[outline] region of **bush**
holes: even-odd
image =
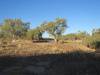
[[[100,38],[92,36],[90,37],[88,37],[83,40],[83,44],[84,44],[88,47],[92,48],[93,49],[99,49],[100,47]]]
[[[0,31],[0,39],[3,38],[3,39],[6,38],[4,39],[8,38],[12,38],[12,35],[8,32],[4,31]]]

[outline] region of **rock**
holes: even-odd
[[[37,74],[44,73],[45,72],[45,68],[44,67],[34,66],[28,66],[23,70],[29,72],[29,73],[33,73]]]

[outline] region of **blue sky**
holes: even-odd
[[[6,18],[19,18],[26,22],[30,22],[31,23],[31,27],[35,27],[41,24],[42,22],[47,21],[52,21],[56,18],[59,17],[64,18],[66,19],[68,23],[67,23],[69,27],[66,31],[65,33],[74,33],[80,30],[83,31],[92,32],[90,31],[94,28],[100,28],[100,0],[0,0],[0,23]]]

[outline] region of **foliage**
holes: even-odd
[[[100,28],[96,29],[93,29],[92,32],[92,36],[96,36],[99,35],[100,37]]]
[[[72,33],[66,35],[64,35],[64,39],[69,40],[73,40],[77,38],[76,34]]]
[[[11,33],[8,33],[4,31],[0,31],[0,38],[4,38],[2,39],[8,38],[12,38],[11,35]]]
[[[96,29],[93,29],[91,37],[87,32],[78,31],[80,32],[76,33],[73,33],[65,35],[63,35],[64,32],[67,27],[68,27],[67,24],[66,20],[61,18],[57,18],[56,20],[49,22],[44,22],[39,26],[33,29],[30,29],[30,23],[26,22],[24,22],[20,19],[5,19],[3,23],[2,24],[1,26],[0,24],[0,38],[12,38],[10,39],[14,38],[12,39],[20,38],[24,38],[22,37],[34,40],[40,40],[42,39],[42,35],[45,31],[49,33],[48,34],[52,36],[56,42],[60,40],[60,39],[75,40],[83,40],[83,44],[85,41],[85,45],[86,45],[92,48],[98,48],[100,45],[100,28]]]
[[[87,37],[83,40],[83,44],[84,44],[89,47],[95,49],[100,49],[100,28],[96,29],[93,29],[92,34],[92,35]]]
[[[13,38],[18,37],[26,36],[25,35],[26,33],[29,28],[30,23],[29,25],[29,23],[24,23],[22,20],[18,19],[8,19],[4,20],[4,21],[3,25],[0,27],[1,32],[3,32],[4,34],[4,32],[7,33],[12,34],[12,36]],[[5,34],[5,35],[6,35],[7,34]]]
[[[62,19],[58,18],[53,22],[48,22],[47,25],[48,29],[47,27],[47,32],[52,36],[54,37],[55,41],[58,41],[59,40],[59,36],[60,38],[63,32],[64,32],[67,27],[67,25],[65,19]]]
[[[82,40],[87,37],[90,36],[87,32],[78,31],[80,32],[76,33],[72,33],[65,35],[64,36],[65,39],[70,40]]]
[[[27,36],[28,34],[28,37],[32,38],[34,41],[34,39],[38,39],[38,40],[42,39],[42,34],[46,31],[52,36],[54,36],[52,37],[56,40],[54,41],[58,41],[65,29],[67,27],[65,19],[56,19],[55,21],[51,22],[44,22],[38,27],[34,29],[28,31]]]
[[[27,37],[28,39],[37,40],[35,39],[40,40],[42,37],[42,32],[40,32],[39,28],[35,29],[32,29],[27,32]]]
[[[100,37],[92,36],[85,38],[83,41],[84,44],[89,47],[95,49],[99,49],[100,47]]]
[[[77,38],[83,40],[85,38],[90,36],[87,32],[83,31],[85,32],[79,31],[78,30],[77,37]]]

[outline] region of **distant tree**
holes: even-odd
[[[76,40],[77,39],[77,35],[75,33],[72,33],[64,35],[64,39],[69,40]]]
[[[93,29],[92,32],[92,36],[91,37],[96,39],[99,40],[100,40],[100,28],[96,29]]]
[[[53,36],[55,41],[58,42],[59,41],[59,37],[61,37],[63,32],[64,32],[67,27],[67,25],[65,19],[62,19],[58,18],[53,22],[48,22],[46,26],[47,32],[52,36]]]
[[[64,38],[68,40],[82,40],[87,37],[90,36],[87,32],[78,31],[77,33],[72,33],[64,35]]]
[[[92,32],[92,36],[96,35],[100,35],[100,28],[96,29],[93,29]]]
[[[19,36],[20,37],[24,35],[25,35],[25,34],[29,28],[30,24],[31,23],[26,23],[19,19],[5,19],[3,24],[0,28],[1,28],[1,31],[6,32],[12,34],[12,37],[15,38],[15,36]]]
[[[1,36],[3,36],[2,33],[5,33],[6,36],[6,33],[10,33],[9,34],[12,38],[21,37],[25,36],[26,35],[32,38],[32,39],[36,39],[41,40],[42,39],[42,35],[46,30],[53,38],[54,36],[55,41],[58,41],[59,39],[59,37],[61,37],[65,29],[66,27],[67,29],[67,25],[65,19],[63,19],[57,18],[55,21],[51,22],[44,22],[38,27],[34,29],[29,29],[30,23],[23,22],[21,19],[5,19],[3,23],[0,27]]]
[[[41,32],[45,32],[48,28],[47,22],[46,21],[44,22],[39,26],[41,27],[39,27]]]
[[[42,34],[46,31],[54,38],[56,42],[57,42],[62,35],[64,31],[67,27],[67,25],[65,19],[63,19],[57,18],[55,21],[51,22],[44,22],[38,27],[29,31],[28,34],[30,34],[30,37],[32,37],[32,39],[38,39],[38,40],[42,39]]]
[[[83,39],[89,36],[90,36],[87,32],[83,31],[85,32],[79,31],[78,30],[77,37],[77,38],[82,40]]]

